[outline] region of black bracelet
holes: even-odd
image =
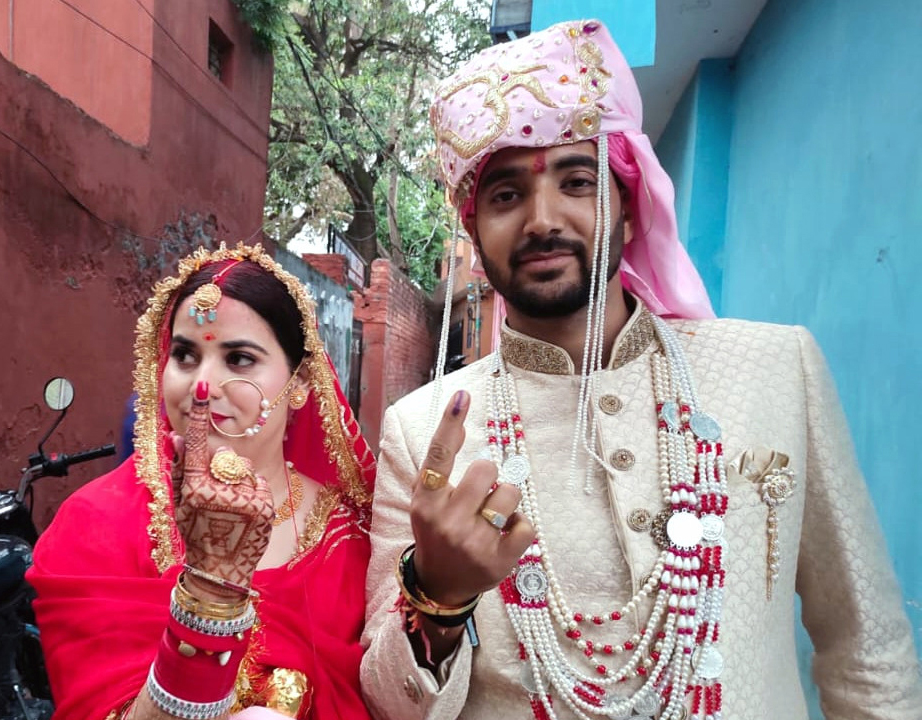
[[[403,595],[412,606],[434,624],[446,628],[459,627],[468,623],[473,615],[481,595],[476,596],[458,608],[459,612],[452,611],[440,612],[437,604],[427,598],[418,585],[414,560],[415,545],[410,545],[399,557],[397,565],[397,578]]]

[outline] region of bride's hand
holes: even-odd
[[[183,447],[181,491],[176,509],[176,520],[185,544],[186,564],[240,586],[249,587],[256,567],[268,545],[274,512],[272,495],[264,478],[254,473],[250,461],[227,448],[219,448],[212,456],[208,448],[209,422],[209,406],[207,385],[200,383],[192,402]],[[219,596],[228,594],[217,585],[208,582],[206,590]],[[191,579],[196,586],[203,587],[198,577]]]

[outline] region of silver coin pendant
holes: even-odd
[[[517,487],[522,487],[528,479],[531,473],[530,464],[526,458],[522,455],[517,454],[510,457],[504,462],[500,473],[499,480]]]
[[[686,548],[694,547],[700,543],[703,535],[702,523],[697,516],[689,512],[676,512],[668,520],[666,526],[666,533],[671,543],[676,546]]]
[[[634,701],[634,712],[642,716],[649,716],[653,715],[659,711],[661,704],[659,699],[653,692],[647,692],[638,696]]]
[[[716,420],[704,412],[696,411],[690,417],[689,424],[692,431],[698,438],[708,441],[715,442],[719,440],[721,436],[721,430],[719,425]]]
[[[664,403],[661,410],[661,415],[670,431],[675,432],[679,432],[681,428],[680,414],[678,404],[672,401]]]
[[[708,542],[716,542],[720,540],[724,533],[724,521],[720,516],[710,513],[701,516],[702,534],[703,539]]]
[[[547,576],[545,572],[541,567],[534,564],[522,567],[516,572],[516,587],[522,599],[527,602],[533,602],[541,600],[545,598],[549,585]]]
[[[720,676],[724,668],[724,660],[720,652],[713,646],[698,648],[693,655],[692,662],[695,671],[698,676],[704,679],[714,679]]]
[[[520,674],[520,682],[529,694],[534,694],[538,693],[538,689],[534,675],[534,670],[531,663],[526,660],[521,663]]]

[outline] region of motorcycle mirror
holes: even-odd
[[[71,382],[65,378],[61,377],[55,377],[47,382],[44,389],[44,399],[46,404],[50,409],[58,411],[66,410],[72,403],[74,399],[74,388]]]

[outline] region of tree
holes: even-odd
[[[310,223],[334,222],[367,262],[387,253],[421,285],[426,286],[444,237],[444,214],[428,155],[434,145],[426,116],[435,78],[443,77],[488,42],[487,23],[489,3],[484,0],[390,0],[382,3],[357,0],[321,0],[292,6],[286,34],[275,52],[276,74],[270,132],[270,169],[265,218],[274,235],[284,244]]]

